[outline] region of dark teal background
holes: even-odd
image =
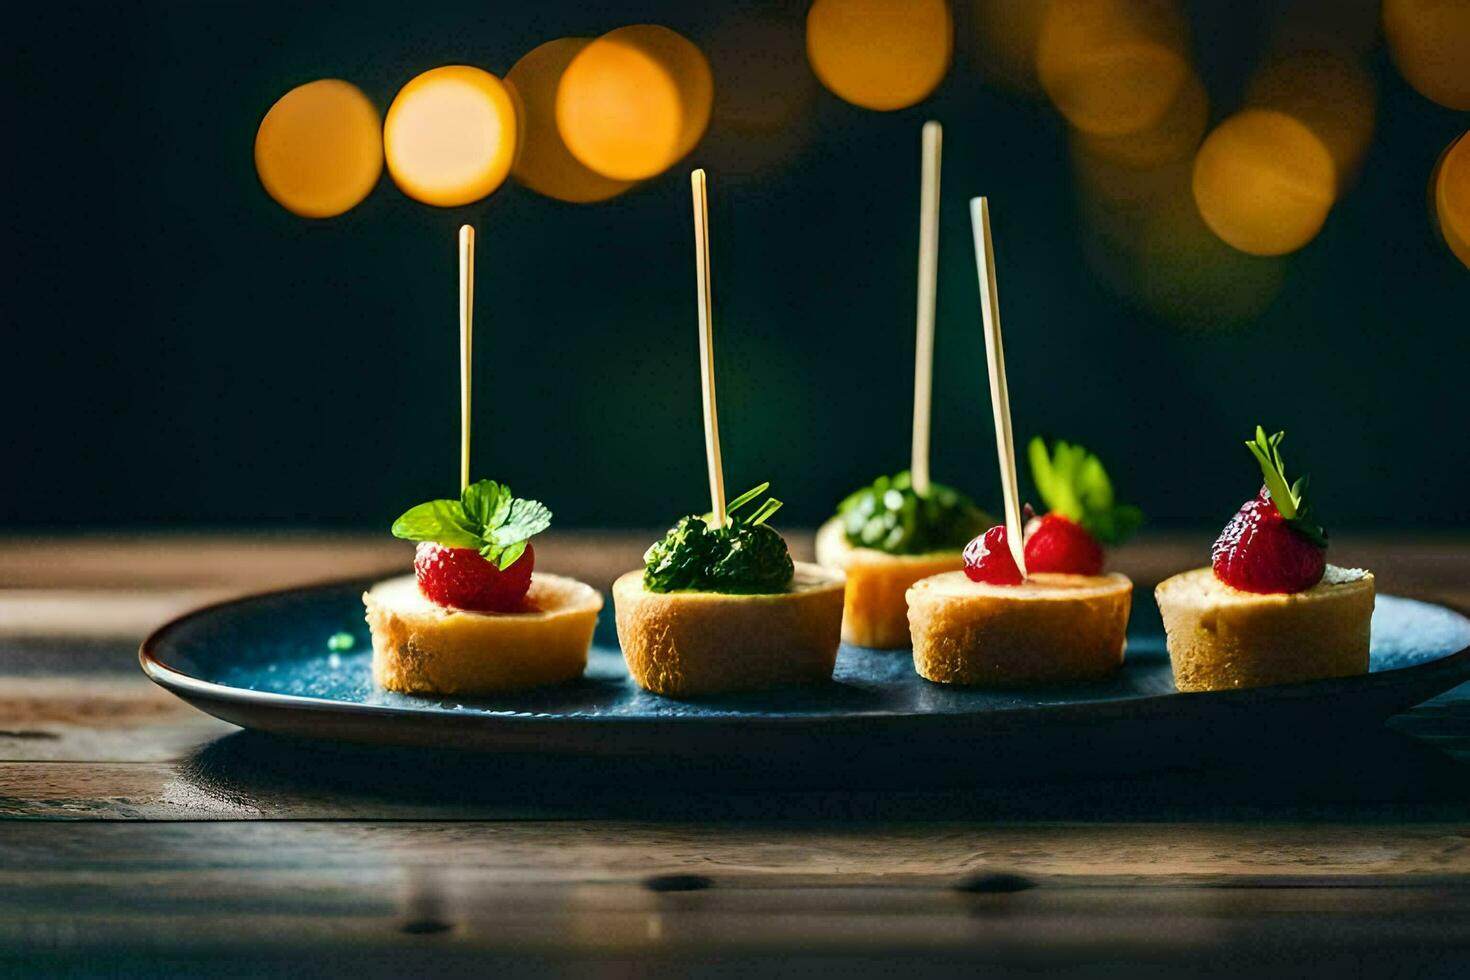
[[[788,504],[778,524],[815,524],[856,484],[907,465],[917,224],[918,125],[929,117],[946,123],[933,472],[994,507],[998,494],[967,210],[970,195],[990,195],[1017,438],[1043,431],[1081,441],[1105,455],[1122,495],[1142,505],[1155,525],[1219,525],[1260,483],[1242,442],[1257,421],[1288,429],[1287,464],[1312,475],[1319,515],[1329,527],[1463,526],[1470,517],[1465,397],[1470,350],[1470,275],[1434,237],[1425,188],[1436,158],[1468,121],[1409,90],[1379,46],[1369,61],[1380,92],[1378,127],[1361,175],[1313,243],[1287,260],[1285,288],[1258,320],[1225,328],[1203,310],[1185,322],[1167,322],[1109,290],[1085,260],[1065,127],[1051,107],[989,86],[977,71],[966,3],[958,2],[956,65],[935,97],[908,111],[875,114],[842,102],[797,73],[815,108],[790,151],[770,162],[728,125],[730,51],[713,58],[719,103],[707,140],[671,172],[607,204],[582,207],[546,200],[511,183],[476,206],[443,212],[408,201],[387,178],[358,209],[330,222],[297,220],[266,198],[255,177],[250,149],[260,117],[287,88],[321,76],[351,79],[384,110],[399,86],[422,69],[462,60],[501,74],[538,42],[649,20],[666,24],[713,50],[729,26],[757,9],[785,17],[799,59],[803,3],[176,3],[38,6],[9,18],[5,329],[0,524],[9,528],[306,525],[383,527],[410,503],[455,491],[458,463],[454,227],[467,219],[479,227],[475,470],[548,502],[562,525],[657,525],[705,505],[687,169],[705,165],[711,180],[719,385],[727,477],[732,493],[765,479]],[[1277,4],[1192,4],[1196,56],[1217,120],[1238,108]]]

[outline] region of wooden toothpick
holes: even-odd
[[[459,306],[461,417],[461,483],[462,491],[469,486],[470,477],[472,358],[475,233],[473,227],[467,224],[459,229]]]
[[[990,391],[995,424],[997,448],[1002,484],[1008,544],[1021,575],[1026,576],[1015,458],[998,302],[994,257],[987,198],[978,197],[971,200],[971,213],[983,318]]]
[[[939,123],[930,120],[922,128],[922,153],[920,227],[916,331],[914,403],[912,425],[911,479],[913,488],[921,497],[929,493],[929,460],[933,355],[937,277],[939,200],[942,130]]]
[[[690,174],[693,206],[701,381],[705,443],[711,501],[711,527],[722,528],[727,521],[725,492],[718,429],[712,341],[712,301],[706,175],[704,169],[696,169]]]

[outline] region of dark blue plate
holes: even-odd
[[[360,596],[367,582],[357,581],[257,596],[202,609],[160,628],[142,645],[140,660],[147,676],[198,707],[231,723],[284,735],[518,753],[561,753],[770,761],[773,774],[839,766],[968,767],[994,768],[1018,759],[1047,768],[1146,768],[1170,759],[1237,753],[1245,746],[1377,727],[1391,715],[1470,679],[1470,619],[1451,609],[1403,598],[1381,595],[1374,615],[1371,672],[1363,676],[1251,690],[1185,694],[1176,693],[1151,595],[1136,603],[1125,668],[1106,683],[1002,692],[944,687],[916,676],[909,652],[842,647],[832,683],[797,689],[680,702],[644,692],[629,680],[616,644],[611,603],[604,609],[584,679],[567,685],[481,699],[406,696],[375,689],[369,672],[370,646]],[[354,638],[350,650],[331,652],[327,641],[343,631]]]

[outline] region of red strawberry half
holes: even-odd
[[[1325,570],[1325,550],[1284,517],[1264,486],[1258,497],[1246,503],[1225,527],[1212,549],[1213,569],[1218,579],[1236,589],[1254,593],[1291,593],[1309,589],[1321,579]]]
[[[1039,436],[1030,442],[1028,451],[1032,480],[1049,512],[1026,524],[1024,557],[1028,572],[1098,575],[1103,571],[1103,544],[1116,544],[1129,535],[1143,519],[1137,507],[1118,504],[1110,478],[1098,457],[1081,446],[1058,441],[1049,448]]]
[[[487,612],[515,612],[524,608],[524,600],[529,588],[535,559],[533,547],[527,542],[524,554],[503,571],[472,548],[451,548],[425,540],[417,546],[414,566],[418,583],[425,596],[438,604],[464,610]]]
[[[1006,529],[1003,525],[996,525],[972,540],[965,548],[963,554],[965,575],[972,581],[995,585],[1021,585],[1023,577],[1010,550]]]
[[[1047,572],[1092,575],[1101,574],[1104,560],[1103,550],[1097,539],[1079,524],[1059,514],[1050,513],[1030,520],[1026,526],[1024,555],[1028,573]]]
[[[1306,496],[1307,478],[1292,483],[1287,480],[1279,447],[1285,432],[1278,432],[1268,437],[1259,425],[1254,439],[1245,444],[1260,465],[1265,482],[1257,496],[1243,505],[1222,532],[1212,548],[1212,566],[1217,579],[1233,588],[1254,593],[1289,593],[1307,590],[1320,580],[1325,572],[1326,532],[1312,520]]]

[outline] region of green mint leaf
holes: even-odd
[[[485,537],[488,542],[504,548],[526,540],[550,527],[552,514],[542,503],[533,500],[513,499],[507,510],[502,524],[486,529]]]
[[[487,544],[479,550],[481,557],[497,565],[498,569],[503,571],[515,563],[524,554],[529,541],[522,540],[503,547],[492,544]]]
[[[1084,511],[1110,511],[1115,505],[1115,496],[1111,482],[1099,458],[1089,453],[1085,453],[1077,474],[1077,494],[1081,501]]]
[[[1128,505],[1119,505],[1113,509],[1111,513],[1113,526],[1112,537],[1108,540],[1113,543],[1123,540],[1136,531],[1142,524],[1145,516],[1139,507]]]
[[[406,540],[435,542],[449,547],[480,548],[482,544],[477,523],[470,519],[459,500],[434,500],[413,507],[395,521],[391,530],[394,536]]]
[[[435,500],[413,507],[395,522],[392,529],[395,536],[417,541],[432,541],[448,547],[475,549],[484,559],[495,563],[503,570],[520,558],[529,539],[549,527],[552,514],[541,502],[515,498],[509,487],[491,480],[481,480],[466,487],[459,500]]]
[[[1290,520],[1296,519],[1300,500],[1293,493],[1285,475],[1283,462],[1278,448],[1284,436],[1284,431],[1267,437],[1262,427],[1257,425],[1255,438],[1245,445],[1256,459],[1261,469],[1265,485],[1283,518]]]
[[[1056,486],[1056,476],[1044,440],[1039,436],[1033,438],[1028,445],[1028,458],[1033,482],[1043,503],[1051,510],[1059,510],[1056,501],[1060,498]]]
[[[1079,523],[1103,544],[1116,544],[1133,532],[1142,521],[1142,513],[1135,507],[1118,505],[1113,485],[1100,458],[1082,446],[1058,440],[1049,453],[1045,441],[1038,436],[1029,442],[1028,451],[1033,483],[1047,510]]]
[[[508,487],[491,480],[480,480],[466,487],[462,493],[461,500],[465,512],[483,527],[496,527],[503,522],[512,500],[512,494]]]
[[[1313,518],[1307,498],[1309,479],[1305,475],[1292,482],[1287,479],[1280,447],[1285,435],[1283,430],[1267,436],[1263,427],[1257,425],[1255,438],[1245,444],[1260,465],[1266,488],[1281,515],[1297,530],[1318,546],[1325,549],[1327,545],[1327,532]]]

